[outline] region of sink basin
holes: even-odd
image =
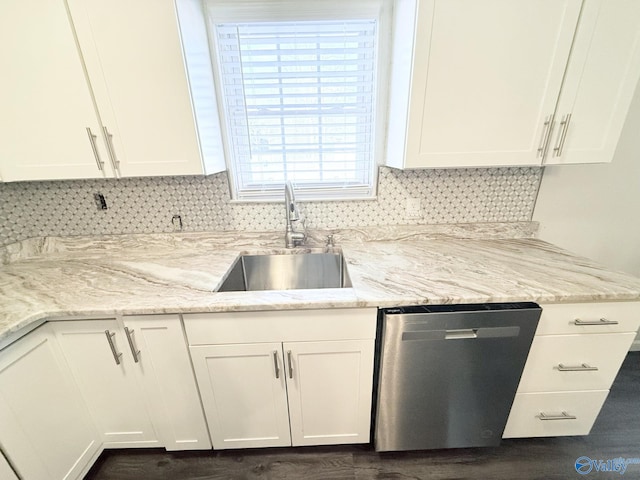
[[[241,256],[231,269],[227,277],[217,291],[221,292],[238,291],[279,290],[332,288],[350,288],[351,284],[342,253],[305,253],[303,254],[284,254],[246,255]]]

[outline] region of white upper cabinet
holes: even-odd
[[[175,3],[170,0],[143,0],[134,2],[85,0],[9,0],[0,6],[0,59],[6,71],[0,101],[3,140],[0,146],[0,175],[4,181],[143,176],[211,174],[225,169],[222,152],[215,149],[216,123],[197,122],[191,100],[191,88],[187,75]],[[198,123],[203,123],[206,139],[201,150]]]
[[[187,175],[204,173],[194,114],[190,94],[174,2],[170,0],[116,0],[107,2],[96,0],[68,0],[71,15],[103,125],[103,138],[112,157],[119,176]]]
[[[555,116],[554,133],[544,164],[602,163],[611,161],[640,75],[640,3],[636,0],[585,0],[570,59],[568,65]]]
[[[611,161],[640,72],[640,3],[636,1],[573,0],[399,0],[395,20],[394,61],[391,80],[390,119],[387,154],[389,166],[403,168],[505,166],[603,162]]]
[[[2,88],[0,92],[0,174],[5,181],[63,178],[100,178],[111,174],[109,166],[101,164],[107,159],[101,145],[96,144],[96,157],[92,149],[89,128],[94,135],[100,134],[101,126],[94,107],[65,7],[63,1],[37,0],[6,0],[0,7],[0,63],[2,67]]]
[[[407,27],[407,19],[415,18],[414,38],[396,38],[395,53],[406,48],[407,39],[413,44],[412,72],[402,79],[400,73],[394,72],[391,94],[391,119],[406,120],[405,128],[401,122],[390,124],[388,157],[390,166],[409,168],[432,167],[463,167],[541,164],[541,140],[548,132],[580,11],[581,0],[425,0],[396,11],[396,32]],[[403,68],[396,54],[394,69]]]

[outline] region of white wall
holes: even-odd
[[[540,238],[597,261],[612,269],[624,271],[640,277],[640,88],[638,88],[634,98],[612,163],[599,165],[546,166],[534,212],[533,219],[540,222]],[[633,349],[640,349],[640,341],[637,337]]]

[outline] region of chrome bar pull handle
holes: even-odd
[[[278,362],[278,352],[274,350],[273,353],[274,364],[275,374],[275,378],[278,379],[280,378],[280,370]]]
[[[597,325],[601,326],[610,325],[618,325],[619,323],[618,321],[612,320],[608,320],[604,318],[599,319],[601,320],[593,321],[584,321],[579,319],[575,319],[573,323],[577,326],[593,326]]]
[[[99,155],[95,141],[96,141],[98,135],[94,135],[91,130],[90,127],[86,127],[86,129],[89,139],[94,156],[95,160],[96,160],[97,166],[100,171],[103,171],[104,163],[100,158]]]
[[[549,415],[542,412],[536,417],[540,419],[541,420],[545,421],[554,420],[575,420],[578,418],[575,416],[571,415],[564,411],[559,415]]]
[[[544,124],[543,132],[540,144],[537,150],[537,157],[545,158],[552,128],[553,120],[553,115],[549,115],[551,116],[546,117]]]
[[[563,364],[558,364],[557,369],[562,372],[566,372],[589,371],[599,371],[598,367],[591,366],[585,363],[580,364],[582,365],[572,366],[567,366]]]
[[[109,345],[115,361],[117,365],[121,365],[121,358],[123,354],[117,352],[115,345],[113,341],[113,337],[115,336],[115,332],[110,332],[109,330],[105,330],[105,334],[107,338]]]
[[[288,366],[289,378],[292,379],[293,377],[293,367],[292,354],[291,350],[288,350],[287,353]]]
[[[134,342],[133,337],[134,330],[132,328],[131,331],[128,327],[124,327],[125,331],[132,355],[135,362],[136,363],[140,362],[139,361],[140,350],[136,347]]]
[[[120,177],[121,175],[119,167],[120,163],[117,158],[113,144],[113,136],[108,130],[106,126],[102,126],[109,155],[114,170]]]
[[[567,114],[560,123],[561,128],[556,147],[554,147],[554,156],[561,156],[563,148],[566,138],[572,114]]]

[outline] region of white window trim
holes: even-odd
[[[309,188],[295,193],[299,199],[317,201],[372,200],[376,198],[379,166],[384,164],[385,154],[389,87],[392,33],[393,0],[333,0],[300,2],[300,0],[204,0],[208,30],[217,23],[232,22],[284,21],[307,20],[335,20],[345,18],[359,19],[376,17],[378,21],[378,57],[375,104],[374,156],[371,175],[372,186],[368,193],[349,194],[345,195],[345,189],[321,187],[317,190]],[[223,140],[231,193],[231,202],[236,203],[273,202],[282,201],[283,192],[279,189],[271,189],[238,198],[235,176],[235,163],[232,159],[227,122],[224,115],[224,106],[220,84],[220,70],[216,40],[216,35],[210,30],[209,39],[214,75],[216,79],[215,86]]]

